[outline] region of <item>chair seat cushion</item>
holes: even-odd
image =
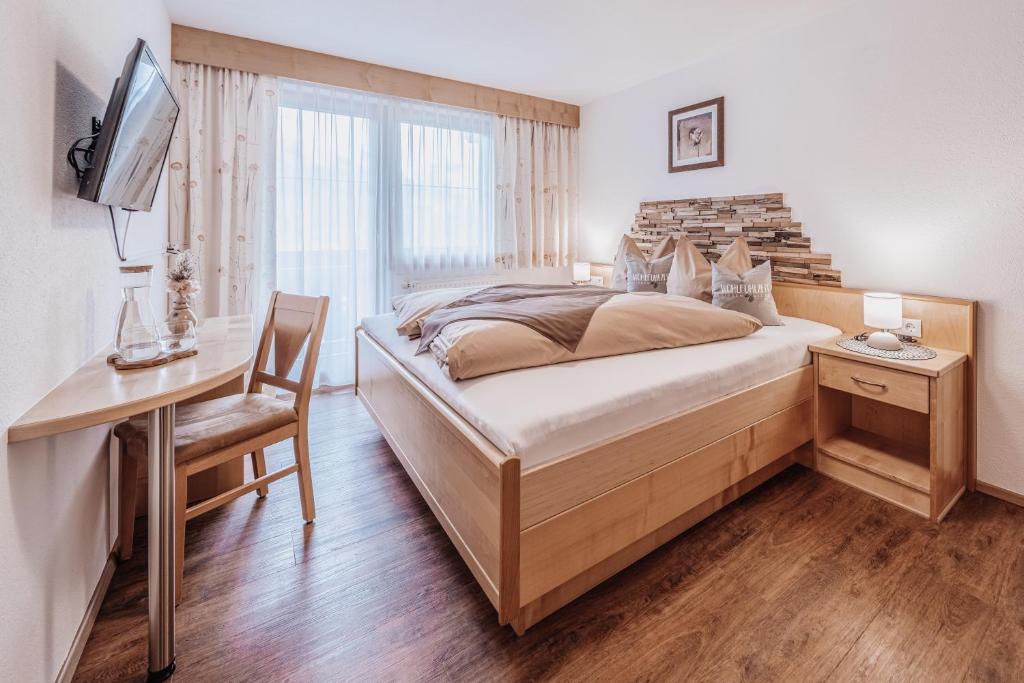
[[[298,416],[290,403],[259,394],[239,394],[178,407],[175,412],[175,463],[180,464],[245,441],[298,421]],[[114,429],[115,435],[125,443],[130,455],[145,460],[148,452],[148,420],[144,415],[119,424]]]

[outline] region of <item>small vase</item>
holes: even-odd
[[[165,322],[169,323],[189,321],[198,326],[198,320],[194,313],[190,308],[188,296],[178,293],[173,293],[172,298],[171,309],[166,317]]]

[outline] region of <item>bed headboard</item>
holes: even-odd
[[[838,327],[845,333],[855,334],[866,330],[863,321],[863,295],[866,290],[850,288],[823,288],[776,281],[773,285],[773,294],[780,312],[785,315],[818,321]],[[923,321],[921,343],[941,348],[964,352],[973,357],[976,340],[975,322],[976,302],[967,300],[909,294],[903,294],[903,314],[905,318],[915,318]]]
[[[784,315],[818,321],[841,329],[844,333],[855,334],[864,331],[862,294],[867,290],[841,287],[824,287],[776,280],[773,284],[773,294],[780,313]],[[923,320],[921,343],[951,350],[962,351],[973,358],[976,341],[975,321],[976,301],[909,294],[903,294],[904,317]],[[612,264],[607,263],[591,263],[592,275],[603,277],[606,285],[611,281]]]

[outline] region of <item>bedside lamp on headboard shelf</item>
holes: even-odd
[[[588,262],[575,262],[573,265],[573,273],[572,280],[574,285],[580,285],[589,284],[591,281],[591,264]]]
[[[902,326],[902,297],[898,294],[878,292],[865,292],[863,296],[864,324],[869,327],[880,329],[870,334],[866,340],[866,344],[872,348],[891,351],[898,351],[902,349],[903,345],[897,336],[888,330],[899,330]]]

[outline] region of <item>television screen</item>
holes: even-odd
[[[100,203],[129,210],[150,211],[179,111],[179,107],[153,55],[143,40],[139,39],[127,58],[121,77],[116,81],[97,140],[91,168],[86,172],[79,190],[79,197]]]

